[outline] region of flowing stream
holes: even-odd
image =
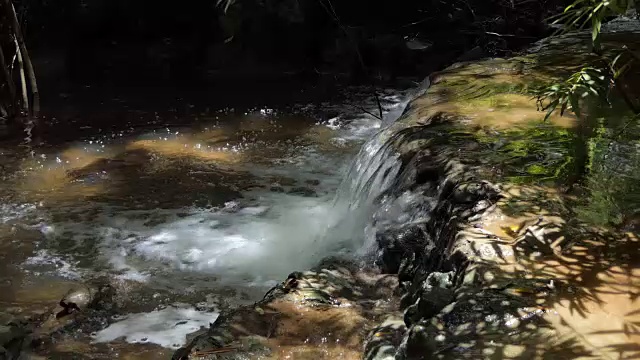
[[[401,115],[412,93],[388,90],[381,97],[385,115],[381,121],[370,114],[377,112],[377,103],[370,97],[360,111],[345,106],[330,107],[339,116],[324,119],[317,114],[331,106],[298,106],[284,110],[266,108],[243,112],[228,109],[201,115],[187,125],[169,124],[159,115],[142,126],[122,126],[116,130],[88,129],[91,134],[73,142],[32,147],[24,157],[14,147],[4,146],[0,155],[4,168],[0,214],[0,253],[5,259],[0,303],[21,305],[21,296],[43,286],[104,276],[121,283],[131,296],[130,313],[94,336],[95,341],[111,341],[123,335],[129,342],[148,342],[175,349],[184,342],[184,335],[212,321],[217,309],[258,299],[265,291],[293,271],[308,269],[330,254],[361,259],[373,249],[370,221],[375,210],[374,201],[391,183],[400,163],[384,146],[385,137],[381,130]],[[52,285],[52,299],[64,288],[60,285]]]

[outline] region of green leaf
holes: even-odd
[[[616,0],[618,1],[607,2],[607,7],[617,14],[624,14],[629,8],[631,4],[631,2],[630,1],[622,0]]]
[[[625,53],[623,52],[620,53],[613,59],[611,63],[611,67],[615,67],[615,66],[617,62],[622,56]]]
[[[594,51],[599,52],[602,50],[601,43],[601,31],[602,19],[604,12],[600,11],[596,16],[592,17],[592,42]]]
[[[543,121],[547,121],[551,115],[553,111],[554,111],[558,104],[558,100],[554,100],[549,106],[548,105],[549,109],[546,114],[543,120]]]

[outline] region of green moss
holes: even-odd
[[[543,166],[538,164],[532,164],[526,170],[528,174],[533,175],[541,175],[548,174],[548,170]]]
[[[501,131],[491,130],[479,131],[475,133],[475,140],[482,145],[484,150],[478,154],[483,158],[488,158],[494,164],[500,167],[504,176],[511,182],[522,184],[522,183],[561,182],[568,178],[572,170],[572,164],[574,159],[572,146],[575,135],[563,128],[543,123],[531,123],[527,126]]]
[[[640,215],[640,153],[638,153],[640,128],[633,118],[627,118],[631,123],[614,128],[610,128],[600,132],[590,140],[589,145],[590,158],[587,178],[585,182],[585,189],[588,195],[581,198],[576,207],[576,213],[580,220],[597,225],[619,225],[625,218]]]
[[[536,110],[536,91],[558,81],[562,81],[577,70],[600,59],[589,52],[590,36],[573,36],[567,39],[552,39],[535,53],[509,59],[495,59],[455,65],[437,75],[437,80],[403,122],[409,126],[432,121],[423,135],[431,140],[430,146],[441,151],[456,150],[451,156],[458,156],[471,165],[478,165],[487,170],[486,175],[497,181],[521,184],[537,184],[553,186],[587,185],[578,203],[572,203],[574,212],[581,220],[596,224],[618,224],[631,214],[640,214],[640,154],[635,159],[629,156],[639,152],[637,147],[633,152],[629,146],[640,137],[640,126],[631,126],[626,105],[620,97],[610,96],[610,104],[603,103],[598,105],[583,103],[585,110],[580,117],[561,117],[555,112],[549,119],[549,123],[541,122],[546,113]],[[606,36],[606,41],[619,41],[620,34]],[[620,136],[622,128],[627,135]],[[631,43],[628,38],[622,43]],[[634,119],[636,125],[640,119]]]

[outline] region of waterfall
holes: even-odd
[[[381,129],[363,145],[343,178],[335,197],[333,207],[333,217],[327,231],[323,236],[324,239],[331,238],[331,243],[338,244],[343,248],[349,248],[360,254],[365,254],[372,250],[375,235],[371,224],[380,206],[381,197],[390,190],[401,170],[402,164],[395,145],[402,142],[404,136],[403,132],[392,126],[403,114],[408,104],[414,99],[422,95],[429,88],[430,82],[427,77],[419,86],[408,92],[404,100],[384,115]]]

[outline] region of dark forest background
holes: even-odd
[[[178,85],[204,83],[226,78],[269,78],[281,76],[299,76],[304,79],[314,79],[321,75],[346,79],[351,82],[392,81],[399,77],[421,78],[455,60],[469,60],[486,56],[504,56],[550,33],[544,19],[551,14],[560,12],[565,4],[558,0],[407,0],[398,2],[354,0],[349,1],[305,0],[239,0],[227,8],[213,0],[191,0],[182,2],[114,0],[28,1],[14,2],[41,83],[64,81],[97,84],[169,83]]]

